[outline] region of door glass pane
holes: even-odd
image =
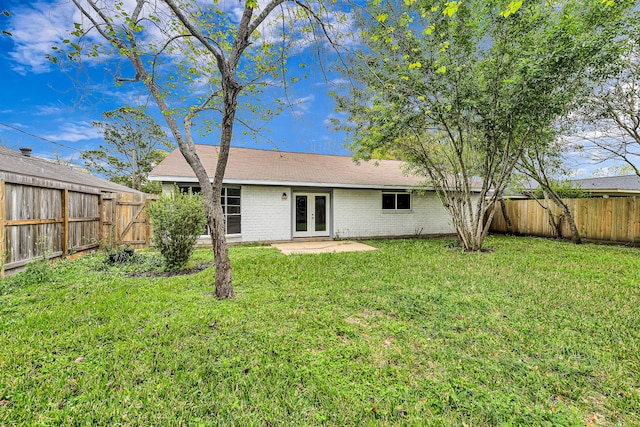
[[[296,198],[296,231],[299,232],[307,231],[307,196],[302,196],[298,195]]]
[[[327,227],[326,220],[326,196],[315,196],[315,231],[326,231]]]

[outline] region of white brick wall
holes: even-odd
[[[411,211],[382,211],[382,190],[333,189],[334,214],[334,237],[347,238],[382,236],[400,236],[421,234],[422,235],[456,233],[450,217],[434,193],[428,193],[421,195],[415,193],[411,195]]]
[[[242,237],[242,242],[287,240],[291,239],[292,220],[291,215],[291,190],[287,187],[261,186],[243,185],[241,193]],[[287,200],[282,200],[282,193],[287,193]]]
[[[291,191],[289,187],[264,186],[241,185],[241,235],[229,235],[226,240],[230,243],[289,240],[291,239]],[[210,245],[210,237],[202,236],[198,241],[199,245]],[[163,183],[163,191],[168,194],[173,188],[173,183]],[[287,200],[282,200],[282,193],[287,193]]]
[[[415,193],[411,195],[411,211],[383,211],[381,206],[382,202],[382,191],[361,189],[333,189],[332,194],[332,237],[347,238],[397,236],[427,235],[455,233],[450,217],[434,193],[419,194]],[[242,236],[228,236],[228,242],[246,242],[290,240],[292,235],[292,192],[289,187],[271,186],[241,185]],[[282,200],[282,193],[287,193],[287,200]],[[210,239],[204,238],[198,243],[205,243]]]

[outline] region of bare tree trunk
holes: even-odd
[[[545,202],[545,204],[538,202],[538,203],[545,211],[547,213],[547,217],[555,237],[562,238],[562,216],[560,216],[556,219],[551,208],[549,193],[553,191],[550,189],[547,191],[546,185],[541,184],[543,194]]]
[[[237,105],[237,97],[241,88],[234,79],[232,73],[223,73],[224,103],[224,112],[222,122],[222,130],[217,164],[213,184],[214,202],[208,220],[211,232],[212,246],[216,271],[215,288],[216,297],[221,299],[234,298],[231,264],[228,253],[228,247],[225,234],[224,214],[221,204],[221,194],[224,175],[229,154]]]
[[[141,184],[138,179],[137,172],[138,166],[137,149],[133,149],[132,152],[132,188],[137,190],[140,191],[141,189]]]
[[[506,204],[503,198],[502,197],[498,200],[500,201],[501,211],[506,224],[508,234],[513,234],[513,226],[509,216],[506,209]]]
[[[232,272],[225,232],[224,214],[219,202],[212,206],[211,215],[207,217],[212,241],[212,248],[214,256],[215,270],[215,294],[217,298],[222,299],[234,298],[234,293],[232,283]]]
[[[570,209],[566,203],[555,194],[555,192],[550,192],[549,195],[551,199],[556,205],[562,209],[564,215],[568,222],[571,233],[571,239],[574,244],[581,244],[582,240],[574,217]],[[560,227],[557,229],[560,230]]]
[[[555,237],[562,238],[562,228],[561,230],[562,223],[562,219],[561,215],[557,220],[556,218],[553,213],[553,212],[549,206],[545,207],[544,208],[547,213],[547,218],[555,236]]]

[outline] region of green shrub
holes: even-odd
[[[555,182],[552,182],[552,186],[560,198],[564,199],[577,198],[587,198],[591,197],[591,193],[588,191],[581,188],[579,184],[577,184],[567,181],[559,181]],[[534,197],[538,199],[543,199],[544,195],[541,188],[537,188],[534,193]]]
[[[198,237],[202,234],[206,222],[203,205],[203,200],[199,194],[183,194],[176,190],[169,194],[163,195],[153,204],[149,208],[148,213],[151,218],[153,227],[153,242],[162,255],[168,269],[174,269],[184,266],[188,261]]]

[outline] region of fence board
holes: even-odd
[[[617,197],[615,198],[594,198],[568,199],[564,200],[572,211],[579,231],[583,238],[595,240],[631,243],[640,243],[640,197]],[[512,223],[513,233],[518,234],[542,236],[550,237],[555,236],[555,232],[549,224],[548,214],[540,204],[546,205],[546,201],[526,200],[506,200],[505,209]],[[497,209],[492,222],[490,230],[495,233],[508,233],[506,222],[501,209]],[[570,230],[567,222],[563,217],[562,224],[562,234],[566,237],[570,236]],[[551,210],[556,216],[562,212],[552,204]]]

